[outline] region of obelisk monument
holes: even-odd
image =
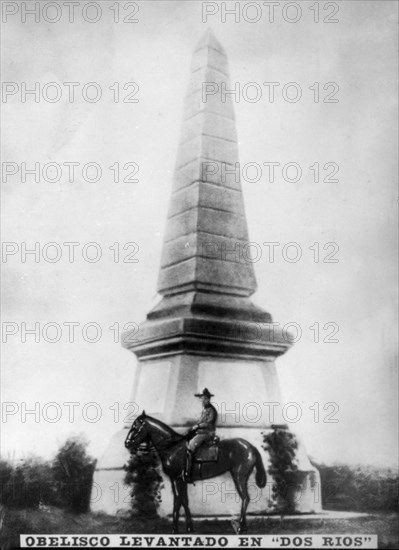
[[[125,344],[139,359],[131,400],[148,414],[162,420],[178,431],[184,431],[196,422],[201,408],[194,395],[207,386],[215,395],[213,402],[219,411],[218,435],[222,438],[242,437],[255,444],[262,454],[267,469],[268,455],[262,448],[264,434],[271,430],[271,423],[282,423],[279,413],[282,405],[275,360],[291,346],[286,336],[273,325],[271,315],[253,303],[250,298],[257,288],[251,255],[239,171],[239,160],[233,101],[230,95],[220,92],[231,89],[226,52],[209,30],[197,45],[193,58],[167,221],[157,290],[161,298],[133,339],[127,338]],[[197,483],[189,489],[190,507],[194,514],[210,516],[236,514],[240,506],[230,475]],[[123,445],[126,429],[116,434],[96,471],[95,480],[102,489],[102,497],[92,507],[109,513],[128,506],[124,502],[113,503],[106,495],[106,486],[118,480],[121,484],[124,474],[122,467],[129,457]],[[318,475],[300,444],[296,459],[304,481],[296,505],[298,513],[318,511],[321,505],[317,492]],[[260,492],[254,483],[248,514],[270,511],[272,480],[269,475],[269,484]],[[171,492],[166,478],[161,511],[164,515],[172,512]],[[280,407],[273,406],[275,416],[271,422],[271,403],[278,403]]]

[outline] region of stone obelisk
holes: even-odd
[[[157,290],[162,297],[158,304],[148,315],[135,338],[125,338],[125,344],[139,359],[131,400],[147,413],[182,431],[196,423],[201,408],[194,395],[207,386],[215,396],[213,401],[219,412],[218,433],[220,437],[242,437],[252,442],[262,453],[267,468],[268,456],[262,448],[264,434],[271,430],[271,423],[282,423],[278,416],[282,404],[274,359],[290,348],[290,342],[272,323],[271,315],[253,303],[249,298],[256,291],[256,281],[251,257],[243,197],[239,174],[239,161],[234,110],[231,95],[221,92],[230,89],[227,54],[209,30],[197,45],[193,58],[167,221]],[[239,510],[239,500],[229,475],[197,483],[189,492],[191,511],[199,515],[231,515]],[[122,443],[127,433],[123,430],[116,435],[96,471],[95,480],[102,488],[102,498],[92,508],[110,512],[128,506],[121,502],[112,504],[106,494],[106,485],[124,477],[121,468],[128,457]],[[301,445],[296,456],[299,468],[304,473],[302,493],[297,500],[297,512],[315,512],[321,507],[317,494],[318,473],[310,463]],[[252,483],[252,497],[248,513],[262,513],[270,510],[272,478],[262,492]],[[169,515],[172,510],[171,493],[166,479],[161,512]],[[281,405],[270,408],[272,402]],[[277,415],[271,420],[271,410]]]

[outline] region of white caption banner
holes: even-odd
[[[346,535],[249,535],[242,536],[234,535],[219,536],[180,535],[105,535],[20,535],[21,548],[39,547],[78,548],[135,548],[139,547],[146,548],[288,548],[319,548],[378,549],[377,535],[360,535],[356,534]]]

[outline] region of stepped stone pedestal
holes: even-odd
[[[212,401],[219,411],[218,434],[221,438],[242,437],[255,445],[261,453],[267,470],[269,457],[262,447],[264,435],[270,432],[272,424],[284,424],[281,415],[282,405],[275,360],[292,345],[286,334],[272,325],[272,316],[249,300],[256,289],[256,280],[247,245],[249,241],[243,198],[237,165],[239,159],[232,97],[220,95],[222,87],[230,89],[227,58],[224,50],[212,34],[207,32],[195,50],[174,177],[157,290],[162,297],[159,303],[148,315],[137,334],[124,340],[125,344],[139,359],[131,399],[149,414],[165,422],[178,431],[185,431],[196,422],[200,413],[200,404],[193,396],[207,386],[215,396]],[[104,456],[98,463],[94,478],[92,510],[112,513],[129,508],[128,490],[123,483],[123,466],[130,457],[123,444],[130,424],[115,435]],[[194,515],[212,516],[238,514],[240,502],[230,476],[226,475],[197,483],[189,489],[190,507]],[[295,496],[296,512],[311,513],[321,509],[319,472],[310,464],[303,446],[299,443],[296,459],[303,481]],[[268,484],[261,491],[250,477],[251,501],[247,513],[262,514],[273,510],[272,479],[268,474]],[[164,516],[172,513],[172,495],[166,475],[160,511]],[[204,89],[213,92],[204,96]]]

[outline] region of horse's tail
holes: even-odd
[[[257,484],[259,488],[263,488],[266,486],[267,478],[266,472],[264,467],[262,458],[258,449],[254,447],[256,461],[255,464],[256,471],[255,478]]]

